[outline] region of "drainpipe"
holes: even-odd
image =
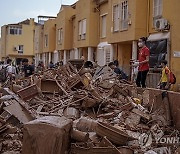
[[[146,35],[148,38],[149,34],[149,26],[150,12],[150,0],[147,0],[148,5],[147,3],[148,7],[147,14],[147,22],[146,25],[147,23],[146,30]]]

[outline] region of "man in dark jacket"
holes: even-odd
[[[114,62],[111,62],[107,65],[112,69],[113,69],[116,74],[119,75],[120,79],[123,79],[128,80],[128,77],[125,72],[123,72],[120,68],[116,66]]]
[[[23,68],[24,76],[27,77],[32,76],[30,75],[34,74],[34,69],[30,64],[29,66],[29,62],[28,59],[23,59],[22,64],[23,62]]]

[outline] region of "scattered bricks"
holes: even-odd
[[[113,79],[109,80],[104,80],[99,83],[99,86],[105,89],[110,89],[114,86],[115,82],[115,80],[111,80]]]
[[[105,137],[105,136],[111,141],[116,144],[121,145],[126,145],[127,141],[132,140],[134,139],[132,138],[125,133],[125,131],[123,131],[112,126],[108,124],[100,122],[99,121],[96,129],[96,133],[100,136]]]
[[[130,114],[126,119],[125,121],[126,125],[130,125],[129,126],[134,128],[135,127],[140,123],[140,116],[134,113],[130,113]]]
[[[122,154],[121,153],[109,140],[108,140],[106,136],[101,140],[101,142],[99,144],[100,147],[113,147],[117,152],[118,153]]]
[[[40,87],[42,92],[45,93],[58,93],[62,92],[60,88],[58,86],[55,80],[53,79],[42,79],[41,82],[40,86],[41,85],[41,87]]]
[[[128,111],[133,109],[133,107],[134,107],[132,103],[127,103],[127,104],[120,106],[120,109],[121,111],[126,110]]]
[[[111,113],[101,114],[96,117],[98,118],[102,118],[100,117],[107,119],[115,117],[114,116],[114,112],[109,112]]]
[[[25,101],[31,99],[39,94],[39,92],[37,86],[33,84],[34,85],[31,85],[25,88],[20,90],[17,92],[20,97]]]
[[[100,147],[92,146],[88,147],[90,146],[87,147],[86,145],[77,144],[78,143],[74,144],[71,144],[71,150],[70,154],[102,154],[100,153],[105,154],[122,154],[118,152],[117,151],[115,148],[111,147]]]
[[[24,136],[19,137],[24,139],[23,148],[23,152],[28,154],[40,151],[43,153],[67,153],[71,150],[70,154],[97,154],[101,153],[108,154],[132,154],[133,150],[130,148],[135,148],[134,152],[144,152],[140,145],[140,135],[150,133],[155,141],[154,134],[158,135],[157,132],[150,130],[154,124],[160,124],[158,130],[163,130],[164,136],[179,134],[172,128],[163,129],[171,119],[171,114],[165,110],[171,110],[167,102],[168,98],[160,97],[162,92],[158,92],[148,89],[139,88],[128,85],[129,83],[119,80],[114,72],[108,67],[103,67],[93,70],[73,67],[75,66],[69,63],[56,69],[50,69],[38,74],[34,75],[27,79],[21,79],[21,81],[16,82],[17,88],[21,87],[21,82],[24,88],[18,91],[21,99],[6,87],[0,91],[1,98],[0,111],[0,132],[6,146],[10,148],[2,152],[17,151],[21,153],[22,144],[19,144],[18,136],[16,133],[16,127],[11,129],[8,125],[16,126],[18,122],[25,123],[30,120],[28,114],[34,117],[39,119],[24,124]],[[154,150],[158,146],[154,141],[150,148]],[[16,150],[11,146],[16,145]],[[9,95],[7,99],[2,99]],[[128,144],[128,148],[123,146]],[[30,87],[25,86],[28,79],[27,85]],[[73,130],[72,127],[72,120],[73,122]],[[9,142],[9,139],[14,140]],[[67,149],[71,146],[71,149]],[[71,140],[69,140],[71,135]],[[0,139],[0,144],[2,143]]]
[[[115,90],[118,94],[119,93],[124,96],[128,96],[129,94],[127,93],[129,93],[128,89],[124,89],[118,85],[116,83],[114,86],[114,92]]]
[[[13,92],[16,93],[20,90],[24,88],[23,87],[19,85],[13,84],[12,89]]]
[[[28,122],[33,120],[33,118],[27,109],[22,106],[17,102],[15,100],[15,102],[8,106],[3,108],[3,109],[15,117],[19,120],[19,122],[24,124]]]
[[[139,142],[139,140],[132,140],[134,141],[129,141],[128,140],[127,145],[133,149],[135,149],[140,147]]]
[[[142,95],[143,99],[143,105],[148,106],[149,105],[151,100],[149,92],[149,90],[145,90]]]
[[[67,107],[63,112],[64,116],[70,119],[74,119],[74,120],[79,118],[80,116],[79,110],[76,109],[72,107]]]
[[[151,116],[149,114],[145,113],[144,112],[139,110],[139,109],[134,108],[132,111],[134,113],[140,116],[145,119],[150,120],[151,118]]]
[[[88,108],[96,106],[97,104],[96,100],[92,98],[88,97],[84,99],[82,105],[83,108]]]
[[[119,152],[122,154],[134,154],[134,150],[128,147],[123,146],[123,147],[118,148]]]
[[[81,131],[75,130],[73,129],[71,132],[71,138],[79,142],[86,142],[89,138],[89,134]]]
[[[100,143],[100,139],[102,139],[98,136],[97,135],[95,132],[89,132],[89,137],[91,141],[95,144],[96,144]]]
[[[139,138],[141,134],[139,132],[129,131],[131,130],[126,130],[127,134],[132,137],[136,139],[140,139]]]
[[[135,102],[131,97],[127,96],[127,101],[128,99],[129,103],[131,103],[133,107],[136,107],[137,105]]]
[[[95,131],[97,126],[97,122],[96,121],[85,117],[81,117],[77,123],[76,126],[77,129],[81,131],[88,132],[94,132]]]
[[[139,124],[135,127],[139,130],[148,131],[150,128],[148,125],[144,124]]]

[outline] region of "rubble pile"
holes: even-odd
[[[112,70],[106,66],[93,69],[81,67],[79,70],[70,63],[69,63],[57,69],[53,69],[47,70],[41,74],[36,74],[28,78],[19,80],[10,88],[5,88],[1,89],[0,124],[0,131],[1,135],[0,142],[0,149],[1,153],[10,151],[28,153],[35,153],[36,150],[40,153],[53,153],[52,150],[56,153],[85,154],[83,153],[92,154],[108,153],[115,154],[122,154],[145,153],[145,154],[174,153],[178,150],[179,138],[179,132],[172,127],[172,121],[167,94],[165,92],[160,94],[159,97],[153,98],[150,94],[149,90],[138,89],[127,82],[123,80],[119,80]],[[162,105],[155,109],[154,104],[155,99],[160,99]],[[24,133],[22,136],[22,130]]]

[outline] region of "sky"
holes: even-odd
[[[37,21],[37,16],[40,15],[56,16],[59,11],[62,2],[62,4],[70,5],[76,2],[78,0],[0,0],[0,27],[7,24],[11,24],[20,22],[27,19],[28,18],[35,18],[35,21]]]

